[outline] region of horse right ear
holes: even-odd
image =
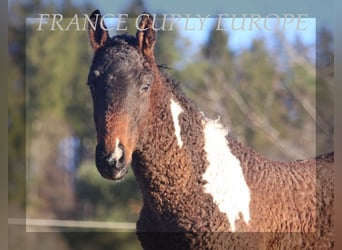
[[[155,64],[154,52],[154,48],[156,41],[156,32],[153,27],[153,18],[151,14],[144,12],[141,16],[141,17],[136,36],[138,43],[138,48],[139,50],[144,56],[147,61],[152,64]]]
[[[96,10],[91,14],[90,18],[90,22],[88,26],[88,33],[90,44],[95,52],[100,48],[104,46],[104,45],[108,39],[109,35],[108,34],[107,28],[104,23],[104,21],[101,14],[99,10]]]

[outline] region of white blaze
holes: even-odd
[[[119,146],[119,138],[116,138],[116,142],[114,151],[111,155],[109,159],[109,161],[116,161],[120,159],[122,157],[123,153],[122,149]]]
[[[202,178],[208,182],[204,186],[205,192],[211,194],[215,203],[217,204],[221,212],[225,213],[231,226],[232,231],[235,231],[235,223],[236,219],[239,219],[239,214],[241,213],[245,222],[248,223],[250,219],[249,207],[250,197],[250,191],[244,178],[239,160],[231,153],[228,143],[226,139],[227,131],[216,121],[207,121],[204,128],[205,144],[205,150],[207,154],[207,158],[209,165]]]
[[[171,100],[171,112],[173,120],[174,127],[175,129],[175,133],[178,143],[179,147],[182,147],[183,144],[180,133],[181,133],[181,128],[179,122],[179,116],[183,111],[182,107],[177,102],[172,99]]]

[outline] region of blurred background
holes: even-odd
[[[96,5],[80,1],[37,1],[9,1],[8,53],[10,66],[8,77],[9,185],[10,249],[141,249],[133,230],[141,207],[141,198],[131,171],[123,182],[115,184],[102,178],[96,170],[94,159],[96,135],[92,118],[92,104],[86,81],[92,55],[86,31],[37,31],[36,19],[39,13],[58,13],[66,17],[91,13],[97,7],[104,13],[127,13],[131,17],[146,11],[153,13],[170,13],[167,9],[141,0],[133,0],[123,3],[103,3]],[[314,18],[307,19],[308,30],[296,31],[294,27],[287,30],[233,31],[227,25],[225,31],[216,31],[217,19],[211,18],[202,31],[185,31],[182,20],[174,31],[159,31],[155,52],[158,63],[168,66],[169,74],[178,81],[184,92],[212,119],[220,118],[234,136],[269,158],[283,160],[290,160],[311,157],[333,150],[333,35],[331,27],[317,24]],[[136,34],[133,19],[128,29],[129,33]],[[116,25],[116,20],[106,20],[107,26]],[[192,19],[190,24],[194,24],[197,19]],[[73,222],[67,225],[59,222]],[[92,222],[86,225],[80,222]],[[214,8],[210,14],[216,13]]]

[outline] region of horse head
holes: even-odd
[[[96,160],[96,166],[103,177],[113,180],[121,180],[126,174],[134,151],[140,138],[144,133],[145,127],[150,115],[150,98],[153,86],[158,77],[158,68],[155,62],[153,51],[156,39],[156,35],[153,27],[153,21],[151,15],[144,13],[141,17],[140,23],[135,37],[127,35],[120,35],[109,38],[108,32],[100,12],[98,10],[93,12],[90,18],[91,22],[88,29],[89,40],[94,54],[88,77],[88,83],[93,101],[94,115],[94,120],[97,133]]]

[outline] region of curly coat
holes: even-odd
[[[132,167],[143,198],[143,205],[137,225],[138,236],[144,249],[333,249],[333,167],[334,153],[307,160],[287,162],[273,161],[266,158],[227,135],[226,142],[232,155],[237,159],[250,193],[249,210],[250,218],[247,222],[242,214],[235,221],[235,233],[232,223],[222,211],[212,194],[204,189],[208,181],[203,177],[210,164],[206,150],[205,127],[209,122],[192,102],[188,100],[178,87],[156,64],[153,53],[156,37],[151,25],[153,20],[147,15],[142,18],[136,36],[122,35],[109,39],[106,31],[99,28],[95,30],[89,29],[89,38],[95,53],[91,70],[97,76],[88,76],[91,81],[100,74],[97,68],[103,72],[110,70],[112,74],[131,76],[126,79],[132,79],[142,72],[153,75],[153,84],[150,91],[147,112],[139,120],[145,126],[136,133],[136,144],[132,152]],[[122,98],[117,92],[129,91],[126,86],[111,85],[105,89],[108,98],[112,100],[113,105],[119,106]],[[177,136],[171,111],[171,100],[176,102],[183,108],[178,118],[182,147]],[[111,165],[107,164],[103,171],[101,158],[97,164],[99,169],[106,178]],[[100,13],[96,10],[91,17],[94,22],[96,14],[101,19]],[[107,145],[100,150],[116,146],[113,139],[110,147]],[[112,121],[116,116],[112,115],[103,122]]]

